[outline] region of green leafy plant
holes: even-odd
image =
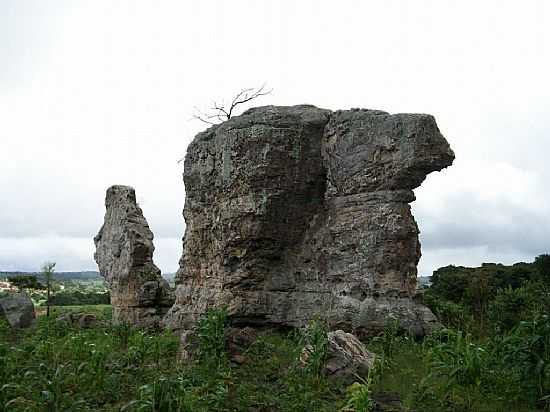
[[[376,377],[380,371],[380,365],[377,361],[373,368],[369,370],[368,375],[366,379],[359,376],[357,376],[358,381],[355,382],[347,388],[347,396],[345,406],[340,410],[343,412],[368,412],[373,410],[375,406],[375,402],[372,398],[372,388]]]
[[[223,366],[227,361],[227,357],[225,347],[225,330],[227,323],[227,312],[224,308],[209,310],[203,318],[201,318],[197,324],[196,333],[198,352],[199,362],[218,367]]]
[[[300,341],[301,345],[307,350],[308,354],[307,360],[304,369],[307,373],[317,376],[321,373],[327,355],[328,347],[328,336],[327,338],[328,329],[326,324],[318,319],[316,319],[307,324],[309,325],[301,330]]]
[[[488,355],[487,350],[472,341],[472,336],[459,331],[455,331],[448,329],[441,332],[439,336],[440,340],[438,344],[434,345],[430,352],[433,373],[446,376],[448,380],[449,388],[454,383],[465,386],[474,385],[478,386],[481,385],[483,371],[487,365]]]

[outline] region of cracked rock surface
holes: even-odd
[[[184,212],[186,226],[180,268],[176,276],[176,302],[165,318],[165,324],[176,329],[188,329],[210,307],[227,307],[233,324],[302,326],[319,314],[328,320],[332,328],[354,331],[360,335],[378,333],[389,318],[397,319],[403,327],[417,335],[428,333],[437,323],[432,313],[414,300],[418,262],[420,257],[419,231],[408,204],[416,199],[412,190],[419,186],[428,174],[450,166],[455,156],[430,114],[390,114],[381,111],[358,109],[333,112],[306,105],[288,107],[265,106],[253,109],[198,134],[188,148],[184,166],[186,197]]]
[[[98,265],[100,273],[105,279],[110,290],[114,321],[128,323],[140,326],[150,326],[159,322],[174,301],[174,296],[167,282],[161,276],[161,270],[153,263],[153,235],[141,210],[137,203],[134,189],[128,186],[112,186],[107,191],[105,203],[106,209],[104,224],[94,239],[96,250],[94,257]]]

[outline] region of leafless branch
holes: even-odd
[[[269,95],[272,91],[272,89],[266,89],[266,85],[264,84],[258,88],[251,88],[243,89],[234,96],[229,106],[226,105],[223,101],[219,103],[215,101],[212,102],[212,107],[210,107],[208,112],[201,111],[196,107],[194,108],[195,112],[193,118],[201,121],[206,124],[213,125],[230,119],[234,114],[234,109],[238,106],[262,96]]]

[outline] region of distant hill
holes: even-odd
[[[55,279],[60,281],[67,280],[98,280],[102,279],[98,271],[75,271],[73,272],[55,272],[54,275]],[[40,278],[40,272],[7,271],[0,271],[0,278],[5,278],[13,276],[22,275],[35,275]]]
[[[70,280],[101,280],[102,278],[98,271],[70,271],[68,272],[55,272],[54,275],[55,279],[59,281]],[[23,275],[35,275],[40,278],[41,274],[38,272],[12,271],[0,271],[0,279],[4,279],[12,276]],[[175,273],[163,273],[162,276],[171,284],[175,283],[174,282]]]

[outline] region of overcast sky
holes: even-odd
[[[550,6],[548,1],[309,1],[112,1],[0,0],[0,270],[37,270],[45,260],[56,261],[58,270],[95,269],[93,238],[103,222],[105,189],[114,183],[132,185],[155,236],[155,261],[166,272],[176,271],[185,227],[181,215],[185,194],[179,161],[193,137],[205,126],[191,119],[194,105],[207,106],[212,98],[226,97],[243,87],[258,86],[266,80],[274,92],[256,103],[286,105],[309,103],[328,109],[362,107],[397,112],[431,112],[458,157],[452,167],[431,175],[416,193],[413,211],[420,228],[423,255],[418,272],[424,275],[445,264],[477,265],[489,261],[511,263],[519,260],[532,261],[536,255],[550,251],[550,170],[547,166],[550,150]]]

